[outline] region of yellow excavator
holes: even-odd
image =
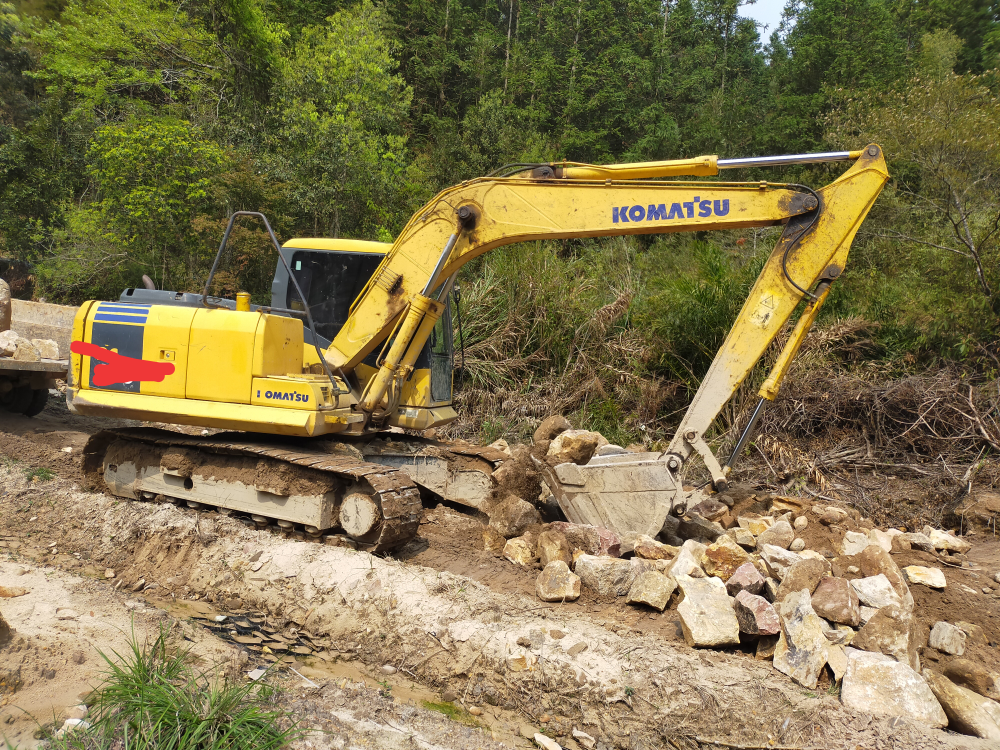
[[[452,346],[449,298],[462,265],[496,247],[532,240],[784,226],[783,232],[665,452],[599,455],[585,463],[539,467],[568,521],[604,526],[621,534],[658,534],[668,519],[687,511],[679,474],[694,455],[702,458],[717,491],[725,488],[730,465],[743,447],[766,401],[774,399],[785,373],[846,261],[853,238],[889,176],[883,153],[874,143],[859,151],[723,160],[710,156],[681,160],[601,166],[575,163],[515,164],[442,191],[420,209],[392,244],[339,239],[294,239],[281,246],[263,215],[244,211],[232,215],[202,294],[131,288],[116,302],[89,301],[80,307],[73,324],[68,405],[73,413],[227,430],[212,435],[143,428],[110,430],[97,435],[85,449],[85,469],[101,477],[112,494],[139,500],[167,499],[249,515],[262,527],[273,522],[313,538],[338,529],[362,548],[380,552],[415,536],[421,507],[419,489],[411,479],[419,464],[359,451],[350,441],[394,427],[418,431],[446,424],[458,417],[452,406]],[[247,293],[230,300],[209,296],[235,220],[244,214],[262,218],[279,257],[269,306],[253,306]],[[725,466],[711,452],[705,437],[713,421],[804,298],[806,304],[761,391],[758,407]],[[851,165],[838,179],[818,190],[792,183],[699,181],[725,170],[840,161]],[[491,458],[468,448],[470,457]]]

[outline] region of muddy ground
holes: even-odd
[[[0,600],[0,608],[24,643],[0,651],[0,669],[21,668],[23,687],[0,707],[0,728],[14,747],[32,747],[35,725],[58,718],[101,674],[98,653],[126,648],[133,623],[140,640],[161,626],[180,628],[205,664],[227,664],[242,671],[280,659],[278,680],[286,688],[280,700],[305,727],[318,730],[297,744],[304,748],[385,747],[506,748],[535,746],[527,737],[541,730],[568,748],[584,747],[571,738],[574,730],[588,733],[604,748],[695,748],[716,739],[731,746],[809,748],[986,748],[985,741],[844,709],[831,685],[805,691],[748,651],[695,651],[684,644],[674,610],[659,614],[585,592],[574,604],[543,604],[533,595],[536,571],[522,570],[482,550],[482,520],[444,505],[426,508],[417,539],[387,558],[288,539],[215,514],[82,492],[79,453],[89,434],[110,424],[106,421],[72,417],[58,400],[36,419],[2,417],[0,432],[0,585],[26,588],[25,595]],[[981,572],[947,569],[948,592],[914,591],[918,604],[948,617],[987,624],[1000,622],[1000,593],[990,580],[1000,562],[1000,542],[979,538],[969,557]],[[217,613],[248,624],[240,644],[223,628],[210,628]],[[253,634],[294,644],[300,653],[266,653]],[[63,607],[74,611],[76,619],[58,619]],[[55,478],[40,477],[34,468],[50,469]]]

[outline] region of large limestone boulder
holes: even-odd
[[[58,345],[55,341],[48,339],[31,339],[31,343],[39,352],[41,358],[46,359],[59,359],[59,350]]]
[[[848,663],[842,683],[841,698],[843,704],[860,712],[911,719],[935,728],[947,726],[948,718],[925,679],[906,664],[879,653],[873,653],[847,648]]]
[[[522,535],[532,525],[540,524],[542,520],[538,510],[530,503],[514,495],[508,495],[506,498],[492,506],[488,511],[491,526],[503,536],[508,539]]]
[[[735,597],[742,591],[746,591],[751,594],[760,595],[763,589],[765,583],[765,579],[751,561],[740,566],[726,582],[726,588],[729,595]]]
[[[847,531],[843,539],[841,549],[843,555],[849,556],[859,554],[866,548],[875,542],[866,534],[859,532],[855,532]]]
[[[750,635],[762,636],[775,635],[780,632],[780,625],[777,613],[771,603],[762,597],[745,591],[739,591],[734,600],[734,610],[739,624],[740,632]]]
[[[761,559],[764,563],[771,577],[781,581],[790,567],[804,558],[798,554],[774,545],[764,544],[759,549],[759,554]]]
[[[884,574],[880,573],[878,575],[854,580],[850,582],[857,594],[861,604],[878,609],[889,606],[902,606],[902,601]]]
[[[787,550],[795,538],[795,532],[791,525],[786,520],[779,520],[757,536],[757,547],[759,551],[765,545],[772,545]]]
[[[609,443],[600,433],[583,430],[567,430],[557,435],[550,443],[546,456],[547,461],[553,465],[570,462],[582,465],[587,463],[592,458],[598,447]]]
[[[675,580],[684,597],[677,608],[685,640],[690,647],[721,647],[737,645],[739,641],[739,625],[731,601],[721,580],[714,577],[696,579],[686,575],[676,575]]]
[[[910,565],[902,569],[902,573],[909,584],[917,584],[941,590],[946,589],[947,583],[943,572],[940,568],[936,568],[914,565]]]
[[[669,570],[671,576],[684,575],[697,578],[702,578],[706,575],[701,566],[701,558],[707,548],[704,544],[688,538],[684,543],[676,557],[673,561]]]
[[[40,352],[28,339],[18,337],[15,350],[12,356],[14,360],[26,362],[39,362],[41,358]]]
[[[524,567],[529,567],[534,564],[535,554],[533,547],[523,538],[515,538],[507,541],[502,552],[504,558],[517,565]]]
[[[943,708],[949,720],[950,728],[961,733],[989,740],[1000,740],[1000,704],[963,687],[956,685],[944,676],[930,669],[924,669],[923,674],[933,693]]]
[[[633,543],[633,551],[635,556],[642,559],[653,560],[672,560],[679,552],[678,548],[658,542],[649,536],[641,534],[637,535]]]
[[[860,622],[860,609],[858,596],[847,579],[832,577],[825,577],[820,579],[811,597],[812,605],[817,614],[821,617],[832,622],[857,627]]]
[[[895,604],[878,610],[862,627],[852,641],[854,647],[871,652],[878,652],[892,657],[908,665],[916,671],[919,667],[919,657],[917,651],[917,635],[916,624],[911,614]]]
[[[565,431],[572,429],[570,422],[563,415],[551,415],[543,420],[533,435],[533,442],[538,443],[552,440]]]
[[[636,567],[630,561],[606,556],[582,555],[576,559],[575,570],[576,574],[580,577],[584,586],[603,596],[623,596],[627,594],[639,572]]]
[[[551,562],[560,560],[568,565],[572,565],[572,551],[565,535],[557,531],[548,530],[541,533],[538,538],[537,549],[541,565],[545,567]]]
[[[964,654],[966,646],[966,633],[958,627],[945,621],[937,621],[930,631],[929,643],[931,647],[948,654],[959,656]]]
[[[968,552],[972,546],[969,542],[962,538],[937,529],[924,530],[936,550],[945,550],[949,552],[964,554]]]
[[[944,668],[944,675],[956,684],[996,701],[1000,701],[1000,674],[991,671],[981,663],[962,658],[951,660]]]
[[[20,338],[16,332],[9,330],[0,331],[0,357],[13,357],[17,348],[17,344]]]
[[[677,587],[676,582],[668,576],[655,571],[647,571],[640,574],[635,580],[628,593],[626,601],[630,604],[643,604],[654,608],[662,612],[666,609],[670,597]]]
[[[782,580],[776,595],[776,601],[780,601],[790,593],[806,589],[811,594],[815,591],[821,579],[830,572],[830,564],[824,559],[807,558],[790,565]]]
[[[870,545],[856,557],[856,563],[860,567],[862,575],[866,577],[872,577],[880,574],[884,575],[899,597],[905,610],[912,611],[914,604],[913,599],[902,573],[888,552],[878,545]]]
[[[827,661],[827,651],[829,643],[824,634],[820,619],[811,606],[809,591],[804,589],[787,595],[777,606],[781,624],[780,636],[774,652],[774,668],[787,675],[800,685],[812,689],[816,687],[819,675]]]
[[[738,568],[750,560],[750,555],[729,536],[722,536],[704,549],[701,560],[702,567],[706,574],[720,578],[724,581],[729,580]]]
[[[536,594],[541,601],[552,602],[574,601],[579,598],[581,591],[581,578],[573,573],[565,562],[561,560],[556,560],[547,564],[536,580]]]

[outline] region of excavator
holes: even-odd
[[[202,294],[146,289],[127,289],[117,302],[86,301],[73,322],[67,402],[72,413],[203,428],[184,431],[143,427],[106,430],[93,437],[84,452],[84,467],[115,495],[136,500],[166,500],[248,516],[262,528],[273,523],[310,539],[340,533],[359,548],[379,552],[403,545],[416,534],[421,508],[417,460],[407,464],[391,451],[359,451],[351,440],[384,436],[393,426],[412,433],[447,424],[458,417],[452,405],[452,344],[449,300],[462,266],[492,249],[523,241],[784,226],[780,236],[666,450],[659,452],[603,452],[583,464],[538,465],[567,520],[604,527],[623,535],[658,534],[670,518],[688,511],[680,474],[695,456],[703,462],[719,492],[767,402],[773,400],[804,338],[845,265],[853,239],[889,176],[882,149],[873,143],[857,151],[735,159],[712,157],[601,166],[569,162],[510,165],[442,191],[414,214],[392,244],[343,239],[294,239],[281,246],[263,214],[238,211],[231,217]],[[244,214],[262,219],[278,256],[270,306],[251,305],[249,293],[226,299],[209,295],[235,221]],[[804,299],[802,310],[760,391],[759,403],[730,457],[722,464],[705,440],[712,423]],[[796,184],[707,180],[725,170],[847,161],[849,168],[819,190]]]

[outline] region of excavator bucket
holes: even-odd
[[[684,514],[685,503],[682,489],[660,453],[623,453],[594,457],[586,464],[564,463],[553,466],[537,459],[533,459],[569,522],[605,527],[620,535],[644,534],[655,537],[661,530],[669,514]]]

